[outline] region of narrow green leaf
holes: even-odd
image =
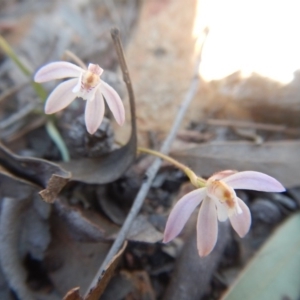
[[[70,160],[69,153],[63,140],[59,132],[54,124],[52,120],[48,120],[46,124],[46,128],[49,135],[58,148],[62,156],[62,160],[65,162],[67,162]]]
[[[240,276],[222,299],[229,300],[264,300],[299,299],[300,293],[300,236],[299,232],[300,228],[300,214],[298,213],[291,217],[278,228],[262,248],[252,260]]]
[[[19,68],[25,75],[30,76],[31,74],[31,73],[27,68],[19,59],[5,39],[0,35],[0,46],[4,52],[10,59],[14,61]]]
[[[47,131],[50,137],[57,146],[61,154],[63,161],[69,161],[69,153],[67,148],[59,132],[50,118],[46,125]],[[6,55],[13,61],[26,76],[30,77],[32,76],[31,72],[21,61],[7,42],[0,34],[0,46]],[[47,93],[41,84],[35,82],[31,80],[31,84],[33,88],[44,104],[47,98]]]
[[[31,77],[31,72],[22,62],[18,57],[10,46],[4,38],[0,35],[0,46],[6,55],[11,59],[26,76]],[[36,92],[43,102],[45,101],[47,97],[47,93],[41,84],[31,81],[32,86]]]

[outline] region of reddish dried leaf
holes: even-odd
[[[59,193],[69,180],[68,178],[64,178],[55,174],[53,174],[50,178],[48,183],[47,188],[39,192],[40,196],[42,197],[45,202],[49,203],[53,203],[57,197]]]
[[[77,287],[72,289],[64,296],[63,300],[82,300],[84,299],[80,296],[79,291],[79,287]]]
[[[111,279],[122,255],[125,250],[127,245],[127,241],[125,241],[122,248],[119,251],[108,265],[105,271],[98,279],[96,285],[92,288],[90,290],[86,297],[85,296],[84,300],[98,300],[99,298],[103,293],[107,285]]]

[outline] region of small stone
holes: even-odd
[[[149,217],[149,222],[158,230],[162,232],[164,232],[165,227],[167,219],[167,217],[163,215],[159,214],[151,214]]]
[[[300,205],[300,188],[298,187],[294,188],[292,188],[288,189],[288,194],[290,194],[291,195],[294,200],[295,198],[295,200],[299,207]]]
[[[280,209],[277,205],[270,201],[266,199],[260,198],[256,198],[254,202],[251,206],[251,210],[253,219],[256,219],[268,224],[273,224],[277,223],[281,220],[282,216]]]
[[[179,238],[176,238],[169,243],[162,246],[162,251],[170,256],[174,258],[178,257],[184,245],[184,241],[183,240]]]
[[[276,193],[270,195],[272,200],[273,200],[279,204],[283,206],[289,210],[292,211],[296,210],[298,208],[298,204],[294,200],[287,196],[283,194],[278,193],[274,194]]]
[[[249,203],[249,197],[247,193],[245,191],[241,190],[237,190],[235,191],[237,196],[238,197],[242,200],[247,204]]]
[[[167,173],[166,172],[162,172],[158,174],[157,174],[151,186],[153,188],[160,188],[163,184],[166,179],[167,175]]]

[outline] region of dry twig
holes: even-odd
[[[208,119],[206,122],[207,124],[215,126],[237,127],[244,128],[248,128],[268,131],[275,132],[282,132],[288,134],[295,135],[299,135],[300,133],[299,129],[295,128],[288,128],[287,126],[283,125],[268,124],[262,123],[257,123],[244,121],[232,120],[209,119]]]
[[[141,187],[134,201],[130,211],[110,250],[91,283],[86,293],[86,296],[91,289],[97,284],[98,280],[103,272],[105,272],[109,263],[119,250],[126,239],[128,233],[133,222],[141,208],[145,198],[158,171],[161,165],[161,159],[157,158],[146,172],[146,178]],[[161,153],[168,154],[172,143],[173,142],[190,103],[198,90],[199,85],[198,72],[201,59],[201,52],[200,50],[199,58],[196,64],[194,75],[191,81],[190,87],[180,107],[171,129],[160,150]],[[131,83],[128,70],[124,59],[124,55],[121,44],[118,30],[112,30],[112,35],[114,43],[119,59],[124,78],[124,80],[132,91]]]

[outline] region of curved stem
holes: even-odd
[[[182,164],[169,156],[166,155],[158,151],[147,148],[141,147],[139,147],[137,148],[138,152],[146,153],[163,159],[169,162],[184,172],[185,172],[186,169],[190,169],[188,167]]]
[[[196,188],[203,187],[206,185],[206,180],[200,177],[199,177],[188,167],[174,159],[169,156],[157,151],[150,149],[142,147],[137,147],[138,152],[146,153],[160,158],[169,162],[176,167],[182,171],[187,175],[191,182]]]

